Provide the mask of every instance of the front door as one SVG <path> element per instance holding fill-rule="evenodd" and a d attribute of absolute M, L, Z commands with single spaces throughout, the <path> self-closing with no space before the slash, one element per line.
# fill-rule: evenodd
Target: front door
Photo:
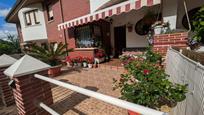
<path fill-rule="evenodd" d="M 121 56 L 122 52 L 122 51 L 125 47 L 126 49 L 126 26 L 118 26 L 120 27 L 115 27 L 114 30 L 114 34 L 115 48 L 115 57 L 118 58 L 120 54 Z"/>

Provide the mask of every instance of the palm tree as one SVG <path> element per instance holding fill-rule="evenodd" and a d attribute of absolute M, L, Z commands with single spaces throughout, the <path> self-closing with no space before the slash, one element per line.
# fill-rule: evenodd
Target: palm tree
<path fill-rule="evenodd" d="M 13 53 L 14 52 L 17 53 L 21 53 L 20 43 L 19 38 L 18 36 L 10 34 L 9 32 L 7 35 L 7 39 L 11 44 L 14 49 Z"/>
<path fill-rule="evenodd" d="M 30 55 L 39 59 L 46 63 L 51 65 L 52 66 L 56 66 L 61 64 L 61 61 L 64 56 L 68 55 L 68 52 L 72 52 L 74 50 L 72 49 L 68 49 L 66 52 L 66 45 L 62 43 L 56 44 L 54 44 L 54 45 L 49 43 L 44 46 L 33 45 L 31 48 L 31 49 L 28 50 L 28 54 L 30 54 Z"/>

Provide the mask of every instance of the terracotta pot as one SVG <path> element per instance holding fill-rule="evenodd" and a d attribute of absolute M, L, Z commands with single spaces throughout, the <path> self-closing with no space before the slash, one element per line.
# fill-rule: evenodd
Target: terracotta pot
<path fill-rule="evenodd" d="M 141 114 L 128 110 L 128 114 L 131 115 L 141 115 Z"/>
<path fill-rule="evenodd" d="M 48 75 L 51 77 L 55 77 L 61 74 L 61 66 L 53 66 L 55 67 L 51 67 L 48 71 Z"/>

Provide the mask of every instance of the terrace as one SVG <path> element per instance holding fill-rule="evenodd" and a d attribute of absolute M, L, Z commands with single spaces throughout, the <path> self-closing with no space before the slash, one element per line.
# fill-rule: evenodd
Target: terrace
<path fill-rule="evenodd" d="M 102 115 L 127 115 L 127 110 L 108 104 L 102 101 L 100 101 L 94 98 L 86 96 L 83 95 L 67 89 L 57 86 L 58 87 L 53 86 L 52 91 L 54 101 L 54 105 L 51 107 L 60 114 L 69 115 L 78 115 L 76 114 L 85 115 L 93 115 L 97 114 Z M 107 95 L 112 96 L 117 98 L 121 95 L 119 91 L 113 91 L 112 88 L 113 78 L 119 79 L 121 71 L 120 73 L 116 70 L 111 70 L 103 68 L 96 68 L 94 69 L 76 69 L 68 72 L 56 78 L 58 80 L 85 88 L 94 91 Z"/>
<path fill-rule="evenodd" d="M 114 60 L 108 63 L 102 64 L 97 68 L 91 68 L 93 69 L 76 67 L 72 68 L 64 67 L 61 69 L 63 70 L 61 75 L 54 78 L 49 79 L 44 81 L 52 83 L 51 87 L 51 91 L 53 102 L 53 104 L 46 104 L 56 112 L 61 115 L 96 115 L 94 114 L 103 115 L 129 115 L 127 110 L 114 105 L 106 103 L 107 101 L 96 100 L 99 98 L 95 98 L 96 95 L 92 97 L 88 96 L 82 94 L 69 89 L 60 87 L 64 85 L 61 83 L 66 83 L 77 86 L 102 94 L 114 97 L 115 98 L 119 98 L 121 95 L 119 90 L 113 90 L 113 79 L 120 79 L 120 75 L 125 72 L 123 67 L 116 66 L 112 66 L 112 64 L 116 65 L 120 64 L 118 60 Z M 203 66 L 200 64 L 184 56 L 191 54 L 191 53 L 184 50 L 182 54 L 175 50 L 170 48 L 168 51 L 166 64 L 167 62 L 166 72 L 172 76 L 170 79 L 176 83 L 180 83 L 183 84 L 187 83 L 194 87 L 193 89 L 189 86 L 189 92 L 185 101 L 180 103 L 175 107 L 173 109 L 170 114 L 174 115 L 179 114 L 184 115 L 182 114 L 188 115 L 186 111 L 191 114 L 195 113 L 202 114 L 202 103 L 196 103 L 191 99 L 193 98 L 200 101 L 204 100 L 199 97 L 203 95 L 198 92 L 202 92 L 203 88 L 199 88 L 203 82 L 202 76 L 203 76 L 202 69 L 203 71 Z M 0 115 L 13 115 L 17 114 L 16 106 L 11 106 L 9 107 L 2 107 L 0 111 Z M 23 88 L 32 86 L 23 82 L 21 82 L 25 85 L 14 90 L 14 97 L 17 90 L 22 90 L 22 92 L 27 91 Z M 39 80 L 37 81 L 38 85 L 47 83 L 45 82 L 40 82 L 45 79 L 38 76 L 34 76 Z M 192 80 L 192 79 L 188 72 L 191 72 L 192 74 L 196 74 L 197 77 L 195 78 L 200 80 Z M 183 64 L 187 65 L 185 68 L 181 69 L 177 73 L 178 69 L 172 67 L 181 67 Z M 61 85 L 60 86 L 52 84 L 54 83 L 51 79 L 59 81 Z M 13 78 L 17 81 L 15 86 L 21 85 L 19 81 L 24 79 Z M 196 60 L 198 60 L 203 63 L 202 59 L 202 55 L 198 56 Z M 47 93 L 43 94 L 37 93 L 41 98 L 45 98 L 40 95 L 47 95 Z M 36 74 L 43 75 L 43 72 Z M 37 95 L 36 94 L 37 89 L 33 95 Z M 22 59 L 26 60 L 26 56 Z M 180 60 L 180 64 L 176 62 Z M 196 92 L 194 92 L 194 88 L 196 88 Z M 19 103 L 19 99 L 15 102 Z M 17 104 L 18 112 L 19 110 L 18 104 Z M 28 78 L 24 80 L 29 81 Z M 24 99 L 24 96 L 20 97 Z M 43 86 L 37 86 L 40 87 L 45 87 Z M 26 95 L 29 97 L 31 95 Z M 180 76 L 179 78 L 176 76 Z M 35 65 L 32 66 L 35 67 Z"/>

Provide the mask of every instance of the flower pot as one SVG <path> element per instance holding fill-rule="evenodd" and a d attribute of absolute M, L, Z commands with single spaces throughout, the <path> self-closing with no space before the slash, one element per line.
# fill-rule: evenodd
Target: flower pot
<path fill-rule="evenodd" d="M 67 67 L 72 67 L 72 64 L 69 62 L 67 62 Z"/>
<path fill-rule="evenodd" d="M 161 106 L 160 111 L 167 113 L 170 113 L 172 109 L 172 108 L 166 105 L 162 105 L 164 106 Z"/>
<path fill-rule="evenodd" d="M 73 63 L 73 67 L 77 67 L 79 65 L 77 63 Z"/>
<path fill-rule="evenodd" d="M 162 33 L 162 26 L 156 26 L 154 29 L 154 34 L 157 35 Z"/>
<path fill-rule="evenodd" d="M 82 67 L 82 63 L 77 63 L 77 65 L 78 67 Z"/>
<path fill-rule="evenodd" d="M 85 69 L 88 65 L 86 62 L 83 62 L 83 66 Z"/>
<path fill-rule="evenodd" d="M 94 66 L 92 64 L 88 64 L 88 68 L 92 68 Z"/>
<path fill-rule="evenodd" d="M 53 66 L 55 67 L 51 67 L 48 71 L 48 75 L 51 77 L 55 77 L 61 74 L 61 66 Z"/>
<path fill-rule="evenodd" d="M 128 110 L 128 114 L 131 115 L 142 115 L 140 114 L 139 113 Z"/>

